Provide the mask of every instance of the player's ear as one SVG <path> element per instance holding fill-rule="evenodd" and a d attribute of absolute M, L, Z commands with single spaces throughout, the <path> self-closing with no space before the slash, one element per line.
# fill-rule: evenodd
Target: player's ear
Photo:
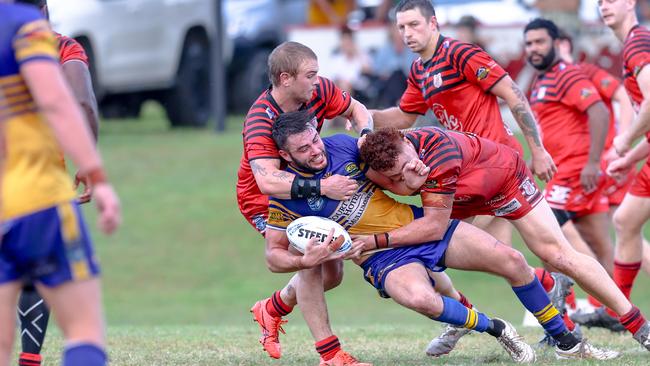
<path fill-rule="evenodd" d="M 281 157 L 286 161 L 289 162 L 293 162 L 292 161 L 290 154 L 285 151 L 281 149 L 278 151 L 280 156 Z"/>

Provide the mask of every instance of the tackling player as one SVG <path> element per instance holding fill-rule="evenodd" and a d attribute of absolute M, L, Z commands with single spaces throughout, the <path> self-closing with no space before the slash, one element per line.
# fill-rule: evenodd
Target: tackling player
<path fill-rule="evenodd" d="M 289 243 L 284 229 L 294 220 L 302 216 L 314 215 L 327 217 L 341 224 L 353 235 L 370 235 L 372 242 L 354 241 L 353 247 L 365 252 L 354 261 L 362 267 L 365 279 L 378 290 L 381 297 L 391 297 L 398 303 L 432 319 L 475 330 L 485 331 L 496 337 L 516 362 L 531 362 L 535 352 L 514 333 L 514 328 L 502 332 L 499 328 L 512 328 L 506 323 L 495 319 L 492 323 L 485 315 L 435 291 L 429 272 L 443 271 L 446 267 L 487 272 L 501 276 L 511 284 L 513 290 L 524 306 L 536 315 L 541 325 L 556 337 L 560 345 L 557 349 L 558 356 L 569 357 L 598 355 L 604 359 L 615 357 L 617 353 L 599 350 L 585 342 L 580 342 L 566 329 L 559 313 L 552 305 L 546 293 L 521 254 L 514 249 L 499 242 L 478 228 L 458 220 L 428 221 L 428 225 L 441 228 L 443 234 L 440 241 L 429 242 L 418 233 L 405 228 L 415 219 L 430 218 L 429 207 L 420 208 L 399 203 L 389 197 L 369 179 L 371 174 L 377 175 L 360 160 L 356 139 L 343 134 L 321 139 L 309 123 L 309 112 L 299 111 L 282 115 L 274 125 L 273 136 L 280 149 L 280 154 L 289 164 L 287 170 L 299 175 L 320 177 L 332 174 L 346 174 L 359 182 L 359 188 L 352 198 L 343 201 L 324 198 L 318 200 L 270 198 L 267 238 L 267 263 L 272 270 L 279 272 L 294 271 L 311 265 L 312 254 L 296 255 L 287 250 Z M 410 235 L 415 239 L 411 242 L 392 241 L 404 235 Z M 327 313 L 323 296 L 318 300 L 323 302 L 322 313 Z"/>
<path fill-rule="evenodd" d="M 71 182 L 60 163 L 59 146 L 72 158 L 82 174 L 88 176 L 99 212 L 99 226 L 102 231 L 110 235 L 120 223 L 120 211 L 118 199 L 106 178 L 99 155 L 93 146 L 91 136 L 84 124 L 82 115 L 64 81 L 64 77 L 58 64 L 55 39 L 46 20 L 33 7 L 9 4 L 1 0 L 0 12 L 0 47 L 5 57 L 0 65 L 0 92 L 6 97 L 0 113 L 6 119 L 5 126 L 7 145 L 5 166 L 2 183 L 2 217 L 5 229 L 0 250 L 0 324 L 12 324 L 15 320 L 15 308 L 18 295 L 24 281 L 31 280 L 52 309 L 63 331 L 66 343 L 62 364 L 66 366 L 106 365 L 103 316 L 101 309 L 98 265 L 93 255 L 93 249 L 77 204 Z M 0 366 L 8 365 L 13 348 L 14 328 L 4 326 L 0 335 Z M 52 227 L 50 231 L 41 231 L 44 226 Z"/>
<path fill-rule="evenodd" d="M 316 55 L 311 49 L 297 42 L 285 42 L 274 49 L 268 61 L 271 86 L 259 96 L 247 114 L 243 132 L 244 149 L 238 173 L 237 194 L 240 211 L 251 225 L 264 236 L 268 212 L 268 195 L 284 198 L 301 198 L 318 199 L 322 196 L 338 199 L 347 199 L 357 190 L 356 181 L 341 175 L 334 175 L 320 180 L 298 176 L 280 169 L 281 161 L 277 147 L 271 136 L 272 124 L 282 113 L 300 110 L 307 110 L 314 114 L 314 126 L 319 132 L 325 119 L 341 116 L 350 119 L 357 132 L 368 131 L 372 128 L 372 119 L 366 108 L 328 79 L 318 76 L 319 67 Z M 255 321 L 259 324 L 262 335 L 260 342 L 271 357 L 281 358 L 281 349 L 278 336 L 283 324 L 282 316 L 289 314 L 300 299 L 308 299 L 312 296 L 310 292 L 316 285 L 307 283 L 308 276 L 304 275 L 302 280 L 296 274 L 283 289 L 275 292 L 271 297 L 258 301 L 251 310 Z M 324 285 L 327 289 L 336 287 L 342 279 L 342 260 L 323 263 Z M 352 358 L 342 350 L 336 355 L 332 356 L 334 360 Z M 309 312 L 307 300 L 300 307 L 303 313 Z M 317 340 L 316 349 L 323 349 L 324 340 Z"/>
<path fill-rule="evenodd" d="M 98 121 L 97 104 L 92 85 L 89 69 L 87 55 L 79 43 L 68 37 L 55 33 L 58 42 L 59 56 L 59 62 L 66 80 L 84 113 L 86 121 L 96 141 L 98 134 Z M 21 339 L 22 351 L 18 361 L 19 365 L 28 366 L 38 366 L 43 361 L 40 354 L 49 320 L 49 312 L 46 305 L 32 284 L 27 284 L 21 293 L 18 306 L 18 313 L 21 330 Z M 79 203 L 87 203 L 90 199 L 90 187 L 86 182 L 85 178 L 78 175 L 74 178 L 77 185 L 81 181 L 85 187 L 84 191 L 79 198 Z M 46 0 L 19 0 L 15 3 L 23 3 L 37 6 L 45 17 L 49 18 Z M 65 160 L 61 156 L 61 162 L 65 165 Z"/>
<path fill-rule="evenodd" d="M 541 179 L 548 182 L 556 171 L 553 161 L 544 148 L 535 119 L 525 96 L 516 84 L 500 66 L 480 47 L 455 40 L 440 33 L 434 7 L 429 0 L 402 0 L 396 7 L 396 23 L 406 45 L 414 52 L 419 54 L 420 58 L 413 62 L 407 82 L 407 87 L 402 96 L 399 106 L 379 111 L 372 111 L 376 127 L 406 128 L 412 126 L 418 116 L 430 109 L 447 129 L 474 133 L 480 136 L 512 147 L 523 156 L 522 147 L 504 122 L 500 113 L 497 97 L 502 98 L 510 109 L 528 144 L 532 159 L 532 170 Z M 484 229 L 505 243 L 511 243 L 512 227 L 507 221 L 491 217 L 481 217 L 474 220 L 474 224 Z"/>
<path fill-rule="evenodd" d="M 418 191 L 426 211 L 423 218 L 417 219 L 405 227 L 402 232 L 389 234 L 391 242 L 395 244 L 412 244 L 424 240 L 439 240 L 444 234 L 444 224 L 450 217 L 461 219 L 477 215 L 493 215 L 503 217 L 512 222 L 531 251 L 541 259 L 577 281 L 584 290 L 612 308 L 620 315 L 620 321 L 636 340 L 650 350 L 649 336 L 650 326 L 637 307 L 631 304 L 616 286 L 605 270 L 594 259 L 575 251 L 564 237 L 552 211 L 535 184 L 530 172 L 517 152 L 510 148 L 473 135 L 450 131 L 446 132 L 438 128 L 424 128 L 403 134 L 392 128 L 369 133 L 360 149 L 361 156 L 373 169 L 387 178 L 377 184 L 398 194 L 411 194 Z M 431 169 L 428 177 L 421 178 L 405 167 L 414 159 L 420 159 Z M 366 236 L 360 239 L 372 244 L 375 238 Z"/>
<path fill-rule="evenodd" d="M 639 161 L 648 157 L 648 140 L 650 136 L 650 68 L 646 67 L 650 61 L 650 30 L 638 24 L 635 10 L 636 0 L 598 0 L 601 16 L 606 25 L 612 29 L 619 40 L 624 43 L 623 53 L 624 69 L 624 86 L 637 113 L 637 118 L 628 129 L 614 139 L 613 146 L 622 157 L 609 165 L 608 173 L 622 178 Z M 614 280 L 628 298 L 641 265 L 643 253 L 642 230 L 644 225 L 650 217 L 650 161 L 646 161 L 613 217 L 616 236 L 614 271 Z M 614 315 L 609 309 L 607 312 L 600 312 L 600 320 L 605 320 Z M 630 150 L 633 142 L 645 135 L 645 137 L 634 149 Z M 649 340 L 646 346 L 650 346 Z"/>

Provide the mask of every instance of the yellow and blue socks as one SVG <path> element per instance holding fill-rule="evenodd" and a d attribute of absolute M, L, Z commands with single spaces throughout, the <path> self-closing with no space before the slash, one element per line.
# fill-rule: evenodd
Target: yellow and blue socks
<path fill-rule="evenodd" d="M 563 320 L 562 316 L 559 312 L 552 304 L 544 288 L 536 276 L 531 283 L 525 285 L 512 288 L 516 295 L 527 310 L 531 312 L 549 335 L 556 341 L 561 349 L 570 349 L 580 342 L 568 329 Z"/>

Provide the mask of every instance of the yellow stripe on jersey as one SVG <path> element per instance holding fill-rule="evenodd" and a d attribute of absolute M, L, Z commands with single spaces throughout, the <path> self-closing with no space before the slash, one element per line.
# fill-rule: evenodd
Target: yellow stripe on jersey
<path fill-rule="evenodd" d="M 387 232 L 406 225 L 414 220 L 414 215 L 412 210 L 409 205 L 397 202 L 375 186 L 369 185 L 375 191 L 365 211 L 358 222 L 347 231 L 354 235 L 363 235 Z"/>
<path fill-rule="evenodd" d="M 14 40 L 15 59 L 19 64 L 31 58 L 40 57 L 50 58 L 54 60 L 58 60 L 58 51 L 56 38 L 50 27 L 48 21 L 44 19 L 40 19 L 23 25 L 18 31 Z"/>
<path fill-rule="evenodd" d="M 296 219 L 301 216 L 288 209 L 283 205 L 274 200 L 270 200 L 269 205 L 269 216 L 267 222 L 268 225 L 280 228 L 286 228 L 292 221 Z"/>
<path fill-rule="evenodd" d="M 549 304 L 541 310 L 537 312 L 534 313 L 535 316 L 541 324 L 544 324 L 548 322 L 556 316 L 559 315 L 559 311 L 551 304 Z"/>

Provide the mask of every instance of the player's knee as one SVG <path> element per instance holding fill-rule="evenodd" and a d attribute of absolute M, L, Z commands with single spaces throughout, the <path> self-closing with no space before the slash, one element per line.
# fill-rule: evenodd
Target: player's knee
<path fill-rule="evenodd" d="M 616 210 L 612 218 L 613 225 L 618 236 L 624 233 L 633 232 L 640 232 L 642 225 L 638 225 L 634 219 L 628 216 L 621 210 Z"/>
<path fill-rule="evenodd" d="M 341 265 L 333 268 L 325 272 L 323 280 L 323 283 L 325 291 L 338 287 L 342 283 L 343 277 L 343 266 L 341 262 Z"/>
<path fill-rule="evenodd" d="M 414 291 L 410 291 L 406 297 L 402 301 L 406 303 L 404 305 L 417 312 L 423 314 L 436 317 L 442 314 L 443 307 L 442 298 L 430 289 L 429 290 L 421 289 L 422 290 L 414 289 Z"/>

